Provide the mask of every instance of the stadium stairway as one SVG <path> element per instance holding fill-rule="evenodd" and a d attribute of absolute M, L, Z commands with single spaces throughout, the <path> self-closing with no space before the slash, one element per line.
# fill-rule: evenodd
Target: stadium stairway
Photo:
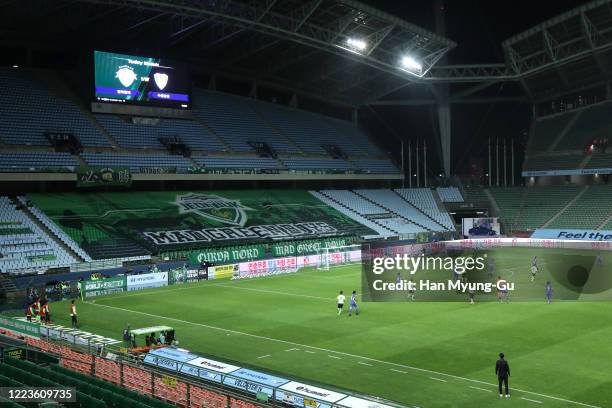
<path fill-rule="evenodd" d="M 501 210 L 495 198 L 491 193 L 489 189 L 484 189 L 484 192 L 488 199 L 491 206 L 493 210 L 493 213 L 499 217 L 501 213 Z"/>
<path fill-rule="evenodd" d="M 398 189 L 394 189 L 391 191 L 405 202 L 412 207 L 421 214 L 435 224 L 441 228 L 441 230 L 445 231 L 449 229 L 449 227 L 444 225 L 434 218 L 429 214 L 428 214 L 420 208 L 416 204 L 411 202 L 398 191 Z M 438 195 L 432 192 L 432 196 L 434 196 L 434 201 L 437 197 L 438 202 L 436 204 L 438 209 L 442 212 L 447 213 L 446 209 L 443 205 Z M 431 228 L 422 227 L 431 230 Z M 417 222 L 411 221 L 415 223 Z"/>
<path fill-rule="evenodd" d="M 586 185 L 580 192 L 549 220 L 541 227 L 543 228 L 547 228 L 557 220 L 562 214 L 566 212 L 566 210 L 573 206 L 589 189 L 590 185 Z"/>
<path fill-rule="evenodd" d="M 82 102 L 68 86 L 65 81 L 58 77 L 56 72 L 47 70 L 34 71 L 35 77 L 46 86 L 47 90 L 52 94 L 70 100 L 93 125 L 107 140 L 113 149 L 118 149 L 119 145 L 109 132 L 97 121 L 89 109 L 82 105 Z"/>
<path fill-rule="evenodd" d="M 426 231 L 433 231 L 424 225 L 417 222 L 411 219 L 406 218 L 406 217 L 398 212 L 391 209 L 379 201 L 375 201 L 366 195 L 361 193 L 357 190 L 352 190 L 353 193 L 364 199 L 369 202 L 382 208 L 391 214 L 409 223 L 414 224 L 418 226 Z M 424 213 L 419 209 L 405 200 L 402 200 L 407 203 L 409 207 L 413 209 L 422 214 L 429 219 L 439 225 L 436 221 L 432 219 Z"/>
<path fill-rule="evenodd" d="M 5 293 L 10 293 L 17 292 L 19 288 L 17 288 L 12 280 L 0 274 L 0 291 L 1 291 Z"/>
<path fill-rule="evenodd" d="M 51 231 L 48 227 L 44 224 L 34 215 L 29 207 L 16 199 L 11 198 L 12 203 L 16 206 L 21 206 L 21 211 L 39 228 L 49 237 L 61 248 L 68 253 L 72 257 L 80 262 L 85 262 L 85 259 L 71 248 Z"/>
<path fill-rule="evenodd" d="M 399 235 L 398 231 L 394 230 L 374 219 L 367 218 L 361 214 L 330 196 L 323 191 L 311 191 L 310 193 L 326 204 L 331 206 L 358 222 L 372 229 L 381 235 L 385 236 Z"/>
<path fill-rule="evenodd" d="M 253 105 L 252 109 L 259 118 L 267 125 L 277 134 L 284 139 L 297 150 L 298 153 L 303 154 L 305 153 L 302 150 L 295 142 L 292 138 L 276 126 L 269 120 L 257 109 Z"/>
<path fill-rule="evenodd" d="M 567 133 L 571 130 L 578 119 L 582 112 L 582 110 L 579 110 L 574 114 L 570 120 L 559 134 L 555 139 L 550 145 L 547 150 L 548 151 L 554 151 L 557 146 L 565 137 Z"/>
<path fill-rule="evenodd" d="M 612 229 L 612 214 L 610 214 L 610 216 L 596 228 L 599 230 L 606 229 Z M 609 226 L 611 227 L 608 227 Z"/>
<path fill-rule="evenodd" d="M 208 131 L 220 144 L 224 146 L 224 151 L 229 152 L 233 151 L 230 145 L 225 142 L 216 132 L 212 127 L 208 126 L 208 124 L 197 115 L 193 115 L 192 120 L 193 120 L 198 123 Z"/>

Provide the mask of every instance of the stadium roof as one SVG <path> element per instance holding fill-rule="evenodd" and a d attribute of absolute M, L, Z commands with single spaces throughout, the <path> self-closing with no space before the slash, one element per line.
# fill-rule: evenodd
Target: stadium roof
<path fill-rule="evenodd" d="M 447 98 L 455 102 L 468 101 L 468 95 L 481 95 L 471 101 L 488 101 L 491 96 L 480 92 L 495 92 L 491 84 L 510 82 L 520 85 L 523 95 L 499 99 L 513 101 L 537 101 L 609 82 L 612 69 L 612 0 L 596 0 L 544 22 L 503 42 L 504 61 L 491 64 L 469 65 L 435 65 L 457 44 L 414 24 L 354 0 L 57 0 L 22 0 L 10 2 L 3 10 L 4 17 L 0 32 L 1 42 L 6 45 L 16 44 L 79 53 L 91 48 L 144 55 L 158 55 L 189 62 L 194 70 L 204 73 L 245 80 L 309 97 L 349 106 L 368 104 L 409 104 L 436 103 L 442 93 L 436 91 L 436 84 L 455 84 Z M 382 100 L 411 84 L 424 84 L 424 100 Z"/>
<path fill-rule="evenodd" d="M 199 67 L 204 71 L 253 79 L 262 84 L 282 87 L 298 93 L 354 106 L 414 81 L 425 75 L 438 60 L 457 44 L 449 40 L 399 18 L 353 0 L 254 0 L 103 0 L 57 1 L 26 0 L 8 10 L 2 30 L 6 40 L 41 42 L 66 48 L 83 47 L 137 53 L 150 52 L 187 61 Z M 405 56 L 417 62 L 414 66 L 401 63 Z"/>

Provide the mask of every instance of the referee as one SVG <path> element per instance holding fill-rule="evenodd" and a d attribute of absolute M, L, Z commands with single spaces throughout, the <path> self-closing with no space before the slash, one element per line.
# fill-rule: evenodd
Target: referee
<path fill-rule="evenodd" d="M 499 397 L 501 398 L 503 397 L 502 390 L 502 382 L 505 386 L 505 394 L 506 398 L 510 397 L 509 390 L 508 381 L 510 374 L 510 368 L 508 362 L 504 358 L 504 353 L 500 353 L 499 358 L 496 363 L 495 372 L 498 377 L 499 391 Z"/>

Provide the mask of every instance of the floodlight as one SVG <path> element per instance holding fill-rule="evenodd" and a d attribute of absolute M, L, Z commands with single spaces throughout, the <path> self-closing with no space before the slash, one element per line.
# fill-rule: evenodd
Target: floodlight
<path fill-rule="evenodd" d="M 347 45 L 351 48 L 356 50 L 361 51 L 365 50 L 367 48 L 367 44 L 365 41 L 358 39 L 352 38 L 348 38 L 347 41 Z"/>
<path fill-rule="evenodd" d="M 401 61 L 403 67 L 411 71 L 421 71 L 422 69 L 422 65 L 417 62 L 413 57 L 409 56 L 404 56 Z"/>

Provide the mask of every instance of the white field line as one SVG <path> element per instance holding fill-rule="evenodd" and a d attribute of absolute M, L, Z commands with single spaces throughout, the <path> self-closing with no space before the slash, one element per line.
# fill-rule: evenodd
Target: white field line
<path fill-rule="evenodd" d="M 328 355 L 329 358 L 337 359 L 341 359 L 341 357 L 334 356 L 332 355 Z"/>
<path fill-rule="evenodd" d="M 267 355 L 263 355 L 256 358 L 258 359 L 261 359 L 270 357 L 272 355 L 268 354 Z"/>
<path fill-rule="evenodd" d="M 428 377 L 431 379 L 437 381 L 443 382 L 447 382 L 447 380 L 442 379 L 434 377 Z"/>
<path fill-rule="evenodd" d="M 523 397 L 520 398 L 523 400 L 524 400 L 539 404 L 542 404 L 542 401 L 535 400 Z"/>
<path fill-rule="evenodd" d="M 486 392 L 494 392 L 491 390 L 482 388 L 473 386 L 469 386 L 470 388 Z"/>
<path fill-rule="evenodd" d="M 411 366 L 358 355 L 350 353 L 337 351 L 320 347 L 312 346 L 285 340 L 268 337 L 245 332 L 208 325 L 201 323 L 192 322 L 180 319 L 138 311 L 97 303 L 86 302 L 84 302 L 95 306 L 113 309 L 143 315 L 160 319 L 164 319 L 224 332 L 243 335 L 243 336 L 276 342 L 293 346 L 337 354 L 353 358 L 392 366 L 429 374 L 457 379 L 479 384 L 496 387 L 499 385 L 483 381 L 459 376 Z M 549 395 L 521 389 L 517 388 L 513 388 L 514 391 L 572 404 L 590 408 L 602 408 L 602 407 Z M 390 370 L 406 373 L 402 371 L 392 369 Z"/>
<path fill-rule="evenodd" d="M 359 361 L 361 362 L 358 362 L 358 364 L 366 366 L 372 366 L 372 364 L 367 363 L 363 362 Z"/>

